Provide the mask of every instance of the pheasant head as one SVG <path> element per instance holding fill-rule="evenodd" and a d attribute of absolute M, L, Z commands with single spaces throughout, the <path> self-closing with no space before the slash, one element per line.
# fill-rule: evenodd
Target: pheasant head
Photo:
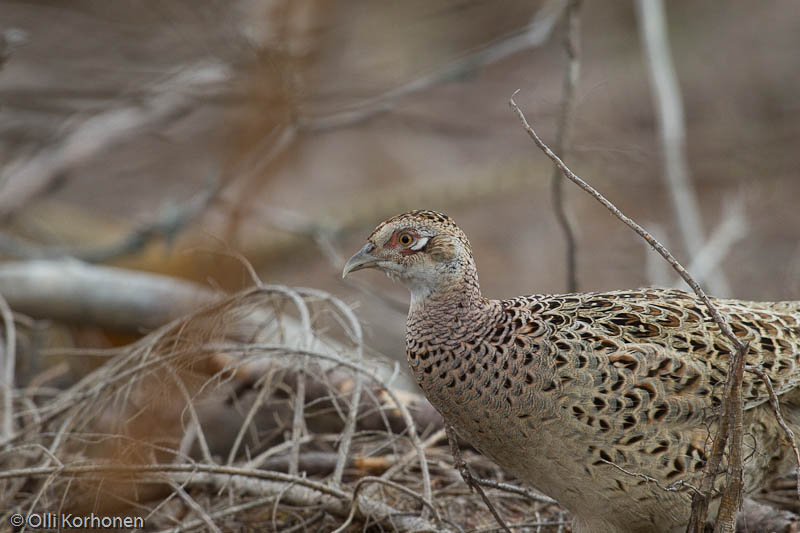
<path fill-rule="evenodd" d="M 348 260 L 343 271 L 343 277 L 351 272 L 366 268 L 378 268 L 391 278 L 404 284 L 411 291 L 411 306 L 412 310 L 430 300 L 455 293 L 464 296 L 481 298 L 477 275 L 469 241 L 460 228 L 448 216 L 434 211 L 420 210 L 402 214 L 389 219 L 378 225 L 362 248 Z"/>

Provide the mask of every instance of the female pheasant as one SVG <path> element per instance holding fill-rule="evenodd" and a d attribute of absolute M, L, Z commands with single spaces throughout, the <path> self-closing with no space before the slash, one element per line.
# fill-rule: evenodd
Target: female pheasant
<path fill-rule="evenodd" d="M 493 301 L 482 296 L 470 245 L 465 235 L 448 216 L 432 211 L 413 211 L 389 219 L 375 228 L 366 245 L 347 262 L 343 274 L 370 267 L 381 270 L 410 289 L 411 301 L 407 322 L 407 355 L 413 375 L 429 400 L 458 433 L 484 454 L 566 507 L 575 517 L 575 532 L 682 531 L 689 519 L 691 494 L 687 484 L 697 485 L 710 445 L 732 348 L 698 298 L 683 291 L 646 288 L 630 291 L 527 296 Z M 766 303 L 719 299 L 713 300 L 738 337 L 751 343 L 746 363 L 760 366 L 772 380 L 785 417 L 796 432 L 800 427 L 800 363 L 800 302 Z M 791 450 L 782 444 L 782 433 L 770 409 L 764 382 L 746 373 L 743 389 L 746 454 L 745 491 L 756 490 L 769 478 L 791 468 Z M 654 482 L 630 473 L 646 474 Z"/>

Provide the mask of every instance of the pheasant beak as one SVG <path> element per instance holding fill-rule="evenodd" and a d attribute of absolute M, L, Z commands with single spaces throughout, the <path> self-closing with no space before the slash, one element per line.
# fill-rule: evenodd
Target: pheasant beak
<path fill-rule="evenodd" d="M 369 241 L 366 245 L 349 259 L 345 265 L 343 270 L 342 277 L 346 277 L 350 273 L 362 269 L 376 267 L 380 259 L 371 254 L 377 246 Z"/>

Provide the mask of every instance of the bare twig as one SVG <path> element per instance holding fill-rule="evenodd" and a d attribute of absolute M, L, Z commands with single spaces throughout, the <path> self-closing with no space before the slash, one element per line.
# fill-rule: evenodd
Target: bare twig
<path fill-rule="evenodd" d="M 210 178 L 208 188 L 179 205 L 175 204 L 167 205 L 157 216 L 155 220 L 135 229 L 112 244 L 98 246 L 78 247 L 55 245 L 40 245 L 8 234 L 0 233 L 0 251 L 14 257 L 31 260 L 54 259 L 69 257 L 92 263 L 102 263 L 140 252 L 147 246 L 158 239 L 164 239 L 169 243 L 175 240 L 178 235 L 196 216 L 205 211 L 220 189 L 219 182 Z"/>
<path fill-rule="evenodd" d="M 359 494 L 363 487 L 370 483 L 388 486 L 397 490 L 407 495 L 417 499 L 428 509 L 432 511 L 438 523 L 441 524 L 442 520 L 437 509 L 429 502 L 422 498 L 413 491 L 402 485 L 380 477 L 366 476 L 358 481 L 353 492 L 353 499 L 350 512 L 347 518 L 333 533 L 343 533 L 351 523 L 359 502 Z"/>
<path fill-rule="evenodd" d="M 318 116 L 301 122 L 301 128 L 311 131 L 319 131 L 342 127 L 363 121 L 377 113 L 387 110 L 392 102 L 403 96 L 424 90 L 484 66 L 498 61 L 510 55 L 539 45 L 547 41 L 566 3 L 566 0 L 548 0 L 536 14 L 528 25 L 509 36 L 504 37 L 433 72 L 371 99 L 361 101 L 354 105 L 322 117 Z"/>
<path fill-rule="evenodd" d="M 305 422 L 306 382 L 306 370 L 308 363 L 308 357 L 304 356 L 301 359 L 301 365 L 297 374 L 293 413 L 292 434 L 292 446 L 290 450 L 290 474 L 297 474 L 298 470 L 300 443 L 301 438 L 306 431 Z M 281 290 L 293 301 L 300 315 L 303 334 L 300 341 L 300 348 L 307 349 L 312 345 L 312 336 L 310 314 L 306 303 L 294 290 L 288 289 Z"/>
<path fill-rule="evenodd" d="M 333 477 L 334 484 L 337 485 L 341 483 L 342 478 L 351 443 L 356 426 L 357 416 L 361 400 L 361 394 L 363 385 L 361 373 L 356 373 L 355 382 L 351 397 L 349 410 L 339 447 L 339 455 Z M 341 304 L 339 308 L 349 320 L 356 345 L 356 362 L 363 365 L 363 334 L 360 323 L 350 308 Z M 430 502 L 430 494 L 425 496 Z M 337 304 L 342 303 L 336 300 Z"/>
<path fill-rule="evenodd" d="M 222 518 L 249 510 L 262 507 L 275 500 L 275 496 L 271 495 L 266 497 L 256 499 L 252 501 L 229 507 L 219 511 L 208 514 L 208 517 L 213 520 Z M 185 523 L 179 526 L 159 532 L 160 533 L 181 533 L 201 528 L 206 523 L 202 518 L 197 520 Z"/>
<path fill-rule="evenodd" d="M 567 178 L 593 197 L 624 223 L 644 239 L 667 261 L 693 290 L 704 303 L 720 329 L 736 348 L 740 348 L 745 345 L 735 336 L 714 305 L 706 294 L 682 265 L 676 260 L 674 256 L 637 223 L 625 215 L 613 204 L 594 188 L 578 176 L 564 164 L 561 160 L 538 136 L 531 126 L 512 97 L 509 102 L 512 109 L 517 115 L 525 130 L 535 143 L 556 165 L 563 174 Z"/>
<path fill-rule="evenodd" d="M 480 496 L 500 527 L 507 533 L 511 533 L 511 531 L 483 490 L 480 484 L 476 482 L 470 471 L 468 466 L 461 456 L 456 434 L 454 428 L 446 422 L 445 426 L 452 456 L 453 456 L 455 468 L 459 471 L 464 481 L 471 490 L 475 490 Z"/>
<path fill-rule="evenodd" d="M 681 235 L 689 256 L 694 257 L 703 248 L 704 232 L 698 201 L 690 182 L 690 174 L 685 147 L 685 135 L 684 113 L 680 91 L 669 47 L 663 0 L 637 0 L 636 4 L 641 36 L 644 46 L 653 95 L 656 105 L 663 155 L 664 173 Z M 720 296 L 728 296 L 730 290 L 723 273 L 718 271 L 714 277 L 708 279 L 707 283 L 712 292 Z"/>
<path fill-rule="evenodd" d="M 381 477 L 384 479 L 390 479 L 400 471 L 413 459 L 417 456 L 417 450 L 412 450 L 397 460 L 393 466 L 386 470 Z M 425 441 L 421 443 L 420 447 L 424 450 L 436 443 L 446 436 L 446 428 L 441 428 L 428 437 Z"/>
<path fill-rule="evenodd" d="M 566 64 L 562 92 L 562 101 L 556 129 L 556 137 L 553 150 L 564 160 L 567 156 L 569 140 L 575 105 L 575 94 L 580 72 L 580 11 L 582 0 L 569 0 L 565 11 L 565 29 L 563 41 L 566 54 Z M 564 236 L 566 251 L 566 268 L 567 292 L 574 292 L 578 291 L 576 248 L 575 232 L 573 228 L 564 204 L 563 189 L 563 182 L 558 168 L 554 166 L 551 182 L 552 198 L 555 214 Z"/>
<path fill-rule="evenodd" d="M 472 477 L 479 484 L 483 486 L 519 495 L 532 501 L 550 504 L 558 504 L 558 502 L 551 498 L 537 493 L 530 490 L 506 483 L 502 483 L 490 479 L 478 478 Z"/>
<path fill-rule="evenodd" d="M 714 438 L 711 457 L 708 462 L 700 488 L 703 496 L 696 494 L 693 499 L 692 519 L 689 526 L 700 527 L 706 515 L 708 503 L 708 496 L 712 487 L 731 427 L 741 423 L 742 404 L 740 391 L 744 365 L 744 359 L 748 346 L 737 338 L 704 291 L 688 272 L 665 247 L 637 223 L 625 215 L 611 202 L 567 167 L 537 135 L 514 100 L 517 90 L 510 100 L 509 105 L 518 117 L 528 135 L 534 142 L 556 165 L 567 178 L 593 197 L 624 223 L 644 239 L 668 262 L 701 299 L 721 331 L 731 342 L 735 350 L 730 362 L 725 389 L 723 408 L 717 433 Z M 738 468 L 731 461 L 741 460 L 741 451 L 730 453 L 731 458 L 730 467 L 734 472 L 741 472 L 741 464 Z M 736 486 L 737 481 L 729 477 L 729 485 Z M 735 494 L 729 493 L 727 498 L 737 500 Z M 739 506 L 742 498 L 738 497 Z"/>
<path fill-rule="evenodd" d="M 201 424 L 190 393 L 183 381 L 177 374 L 174 368 L 167 367 L 167 371 L 171 376 L 176 387 L 181 393 L 185 401 L 186 406 L 185 410 L 190 414 L 191 424 L 196 430 L 195 435 L 199 443 L 204 460 L 210 464 L 214 464 L 204 431 Z"/>
<path fill-rule="evenodd" d="M 729 441 L 728 448 L 728 463 L 727 482 L 722 494 L 722 498 L 715 522 L 714 533 L 734 533 L 736 525 L 736 519 L 742 504 L 743 476 L 742 452 L 743 424 L 742 399 L 741 383 L 743 378 L 745 349 L 734 359 L 733 364 L 728 371 L 722 416 L 729 419 L 728 427 L 726 433 L 721 436 L 719 430 L 715 438 L 727 436 Z M 712 486 L 708 486 L 705 493 L 695 493 L 693 500 L 707 503 Z M 710 478 L 712 485 L 717 472 L 708 467 L 704 473 L 704 478 Z M 703 521 L 705 514 L 698 512 L 698 518 Z M 703 509 L 698 504 L 697 509 Z"/>
<path fill-rule="evenodd" d="M 64 140 L 56 146 L 48 147 L 32 159 L 13 163 L 6 167 L 7 171 L 0 178 L 0 220 L 10 218 L 23 207 L 51 188 L 55 187 L 68 172 L 94 156 L 138 132 L 148 125 L 182 114 L 196 104 L 195 91 L 228 80 L 230 75 L 224 66 L 217 64 L 205 64 L 185 69 L 166 81 L 153 87 L 151 95 L 141 104 L 116 108 L 88 118 L 70 132 L 58 137 Z"/>
<path fill-rule="evenodd" d="M 795 489 L 800 501 L 800 454 L 794 433 L 785 420 L 782 414 L 777 396 L 775 393 L 771 379 L 761 368 L 750 365 L 746 365 L 744 370 L 758 376 L 764 383 L 768 391 L 770 403 L 774 414 L 780 426 L 786 435 L 788 443 L 791 447 L 795 456 L 796 464 Z"/>
<path fill-rule="evenodd" d="M 718 267 L 729 252 L 732 246 L 745 235 L 747 225 L 743 208 L 740 201 L 734 200 L 723 205 L 723 211 L 722 220 L 715 229 L 700 251 L 693 256 L 688 268 L 698 282 L 702 283 L 718 275 Z"/>
<path fill-rule="evenodd" d="M 288 349 L 286 345 L 274 344 L 248 344 L 247 351 L 255 353 L 260 351 L 278 355 L 289 353 L 293 356 L 302 356 L 306 355 L 318 359 L 330 361 L 359 373 L 379 383 L 385 382 L 371 370 L 342 357 L 328 353 L 300 350 L 296 348 Z M 429 471 L 423 445 L 419 438 L 414 420 L 407 408 L 392 389 L 387 387 L 383 390 L 392 401 L 400 413 L 403 421 L 406 425 L 408 436 L 414 449 L 422 475 L 423 489 L 423 496 L 430 502 L 432 495 Z M 220 344 L 218 345 L 210 345 L 205 348 L 215 353 L 223 353 L 228 351 L 239 352 L 244 351 L 242 346 Z"/>
<path fill-rule="evenodd" d="M 0 479 L 10 479 L 22 477 L 37 477 L 48 476 L 52 474 L 71 475 L 106 474 L 158 474 L 169 473 L 202 474 L 202 473 L 238 477 L 255 480 L 274 481 L 297 484 L 344 501 L 349 501 L 350 497 L 346 492 L 328 486 L 328 485 L 300 477 L 281 473 L 227 466 L 196 463 L 198 464 L 153 464 L 145 465 L 107 464 L 79 464 L 55 466 L 22 468 L 4 471 L 0 472 Z"/>
<path fill-rule="evenodd" d="M 653 484 L 665 492 L 677 492 L 688 488 L 698 493 L 698 489 L 689 483 L 683 480 L 678 480 L 666 486 L 661 485 L 659 481 L 651 476 L 640 472 L 633 472 L 626 469 L 615 463 L 615 462 L 600 458 L 602 462 L 612 466 L 623 473 L 629 476 L 638 478 Z"/>
<path fill-rule="evenodd" d="M 254 401 L 247 414 L 243 420 L 235 439 L 229 451 L 226 465 L 232 465 L 247 431 L 248 431 L 257 412 L 261 407 L 268 394 L 273 392 L 267 384 L 263 377 L 260 381 L 259 391 Z M 304 443 L 309 439 L 293 440 L 283 443 L 289 447 L 294 447 Z M 259 467 L 261 463 L 255 463 L 251 460 L 247 465 L 253 468 Z M 261 458 L 261 453 L 258 457 Z"/>
<path fill-rule="evenodd" d="M 24 30 L 17 28 L 7 28 L 0 33 L 0 71 L 4 67 L 5 63 L 9 60 L 13 53 L 21 46 L 25 44 L 28 39 L 28 34 Z"/>
<path fill-rule="evenodd" d="M 170 479 L 170 485 L 172 488 L 174 493 L 177 494 L 184 503 L 197 514 L 202 522 L 208 530 L 217 533 L 222 533 L 219 527 L 215 524 L 213 519 L 185 490 L 182 485 Z"/>
<path fill-rule="evenodd" d="M 200 486 L 210 483 L 221 485 L 233 483 L 262 495 L 282 493 L 292 503 L 308 505 L 317 503 L 338 516 L 348 516 L 353 497 L 351 493 L 330 487 L 326 484 L 287 474 L 217 465 L 193 464 L 174 465 L 170 464 L 128 465 L 83 464 L 54 467 L 35 467 L 0 472 L 0 479 L 49 476 L 54 474 L 73 476 L 89 476 L 93 474 L 135 475 L 142 483 L 172 481 L 182 484 L 196 484 Z M 441 530 L 421 519 L 402 515 L 388 505 L 360 496 L 357 508 L 361 516 L 371 516 L 405 530 Z M 146 474 L 155 474 L 155 478 L 148 478 Z"/>
<path fill-rule="evenodd" d="M 3 405 L 0 441 L 4 441 L 13 437 L 14 433 L 14 416 L 13 395 L 15 379 L 16 355 L 16 331 L 12 311 L 0 292 L 0 313 L 2 317 L 4 328 L 4 344 L 0 345 L 2 366 L 2 397 Z"/>
<path fill-rule="evenodd" d="M 647 277 L 648 284 L 652 286 L 661 287 L 667 287 L 674 286 L 683 282 L 679 279 L 674 279 L 674 273 L 669 265 L 664 262 L 660 256 L 650 253 L 652 249 L 646 241 L 639 241 L 645 253 L 645 270 Z M 670 248 L 670 243 L 668 235 L 664 226 L 654 222 L 649 222 L 650 233 L 668 249 Z"/>

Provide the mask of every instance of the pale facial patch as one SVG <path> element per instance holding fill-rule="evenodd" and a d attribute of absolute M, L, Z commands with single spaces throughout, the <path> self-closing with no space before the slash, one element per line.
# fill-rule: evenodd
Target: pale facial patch
<path fill-rule="evenodd" d="M 429 240 L 429 237 L 424 236 L 419 238 L 418 238 L 416 242 L 411 246 L 408 248 L 411 250 L 417 251 L 421 250 L 425 247 Z"/>

